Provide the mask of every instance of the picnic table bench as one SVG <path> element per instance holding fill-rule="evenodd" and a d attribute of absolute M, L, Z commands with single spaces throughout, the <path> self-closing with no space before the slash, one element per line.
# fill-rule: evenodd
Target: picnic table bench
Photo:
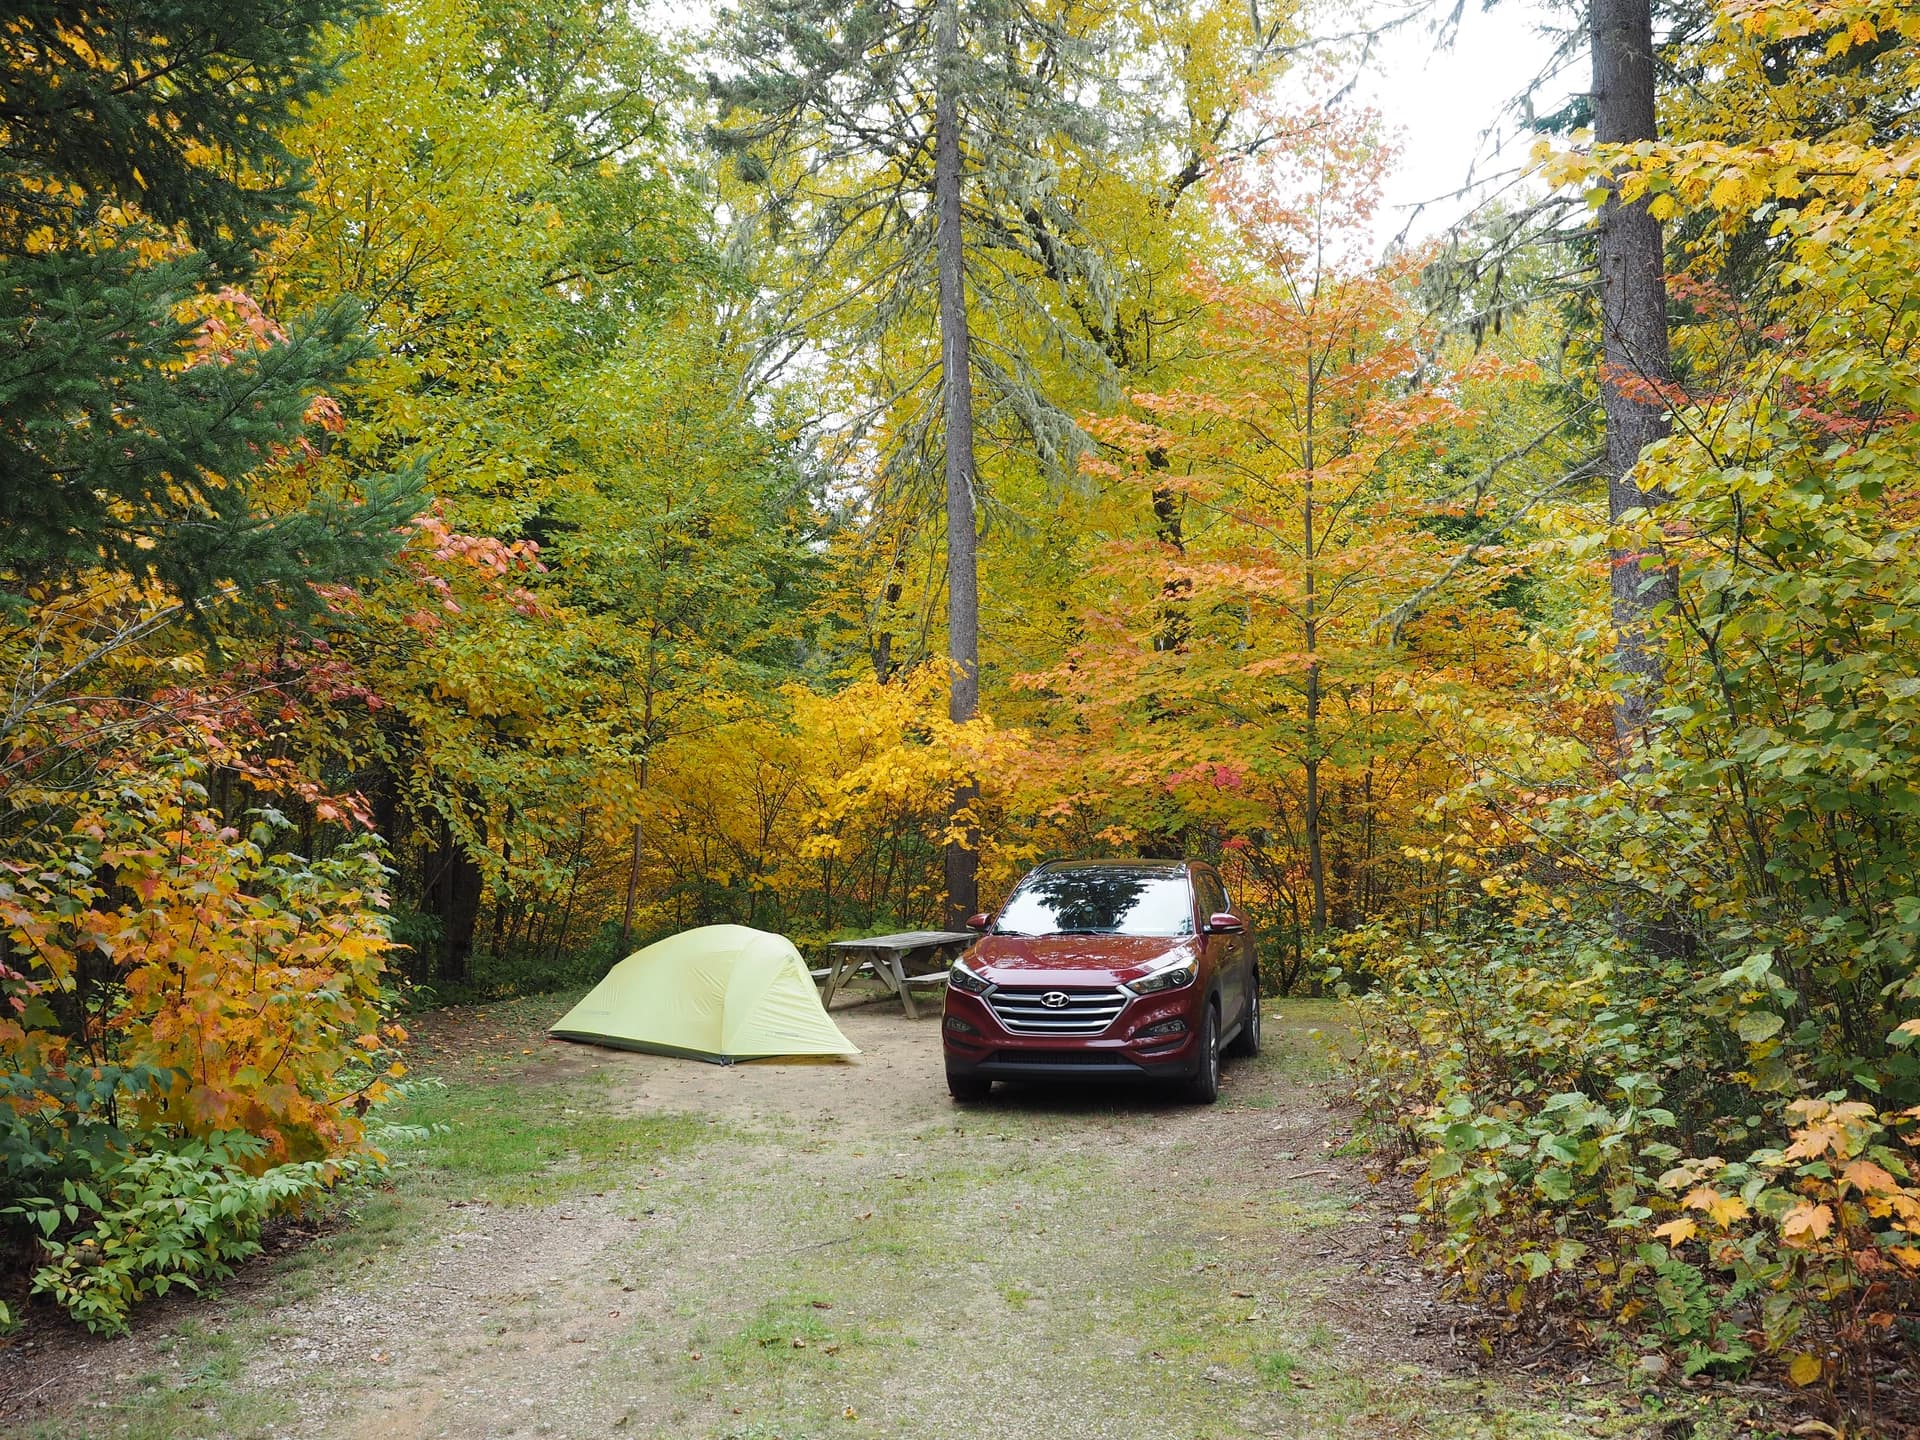
<path fill-rule="evenodd" d="M 971 931 L 916 931 L 831 942 L 830 963 L 824 978 L 822 1005 L 828 1008 L 840 987 L 863 967 L 870 967 L 882 984 L 901 999 L 907 1018 L 918 1019 L 912 991 L 915 986 L 945 985 L 947 968 L 958 953 L 978 937 Z M 926 968 L 931 961 L 936 968 Z"/>

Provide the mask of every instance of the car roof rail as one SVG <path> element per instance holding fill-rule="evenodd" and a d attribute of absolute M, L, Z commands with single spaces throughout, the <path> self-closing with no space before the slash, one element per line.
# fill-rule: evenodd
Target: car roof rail
<path fill-rule="evenodd" d="M 1206 863 L 1182 858 L 1178 859 L 1111 856 L 1078 858 L 1061 857 L 1040 862 L 1028 873 L 1038 873 L 1058 868 L 1110 866 L 1115 867 L 1133 867 L 1141 869 L 1187 870 Z"/>

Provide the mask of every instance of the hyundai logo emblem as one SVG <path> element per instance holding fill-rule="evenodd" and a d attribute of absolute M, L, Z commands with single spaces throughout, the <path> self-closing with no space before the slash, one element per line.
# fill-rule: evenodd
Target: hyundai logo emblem
<path fill-rule="evenodd" d="M 1063 992 L 1055 990 L 1047 992 L 1041 996 L 1041 1003 L 1048 1008 L 1056 1009 L 1065 1007 L 1068 1003 L 1068 996 Z"/>

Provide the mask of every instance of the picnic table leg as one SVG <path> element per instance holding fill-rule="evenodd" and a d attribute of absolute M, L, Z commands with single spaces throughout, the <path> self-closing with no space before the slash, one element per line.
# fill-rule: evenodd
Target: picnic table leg
<path fill-rule="evenodd" d="M 903 968 L 901 951 L 893 950 L 887 953 L 886 959 L 901 998 L 906 1016 L 911 1020 L 917 1020 L 917 1010 Z"/>
<path fill-rule="evenodd" d="M 870 962 L 875 976 L 885 989 L 894 994 L 900 993 L 901 986 L 896 977 L 898 970 L 897 966 L 889 968 L 887 953 L 883 951 L 866 953 L 861 963 L 865 964 Z"/>
<path fill-rule="evenodd" d="M 823 1010 L 829 1008 L 842 981 L 843 963 L 842 952 L 833 949 L 829 954 L 829 973 L 826 979 L 822 1001 Z"/>

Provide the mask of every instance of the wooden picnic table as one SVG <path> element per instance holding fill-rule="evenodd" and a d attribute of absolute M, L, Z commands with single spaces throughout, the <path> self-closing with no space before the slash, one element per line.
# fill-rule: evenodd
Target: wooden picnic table
<path fill-rule="evenodd" d="M 911 989 L 917 985 L 945 985 L 947 967 L 958 952 L 978 938 L 972 931 L 916 931 L 831 942 L 830 965 L 825 977 L 822 999 L 823 1008 L 831 1005 L 837 990 L 863 966 L 869 966 L 884 986 L 901 999 L 907 1017 L 918 1019 Z M 927 961 L 938 961 L 938 967 L 930 972 L 924 969 Z M 921 973 L 907 973 L 910 964 Z"/>

